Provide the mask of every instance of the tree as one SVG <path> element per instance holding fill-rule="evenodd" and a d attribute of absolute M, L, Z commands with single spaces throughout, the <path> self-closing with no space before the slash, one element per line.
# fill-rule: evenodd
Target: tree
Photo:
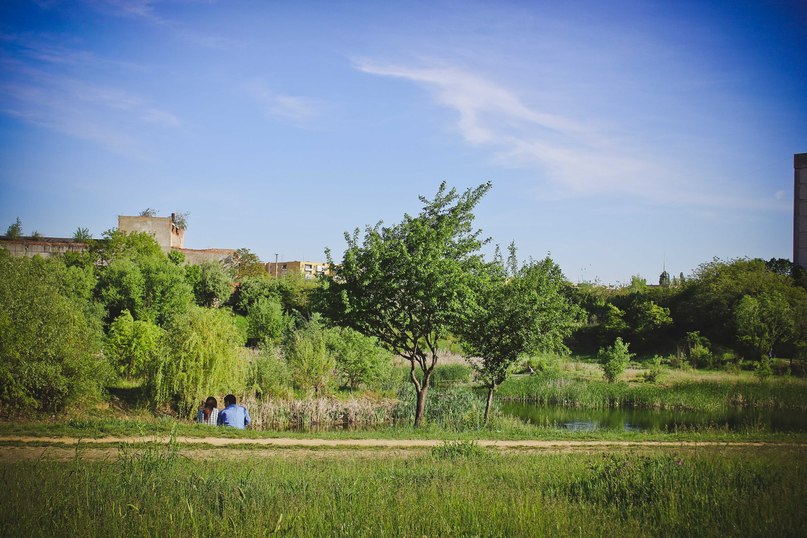
<path fill-rule="evenodd" d="M 74 402 L 99 397 L 104 384 L 112 373 L 103 355 L 99 353 L 101 336 L 101 325 L 91 304 L 88 286 L 85 286 L 83 269 L 67 267 L 59 259 L 27 258 L 14 258 L 5 249 L 0 249 L 0 402 L 5 409 L 21 411 L 28 409 L 55 412 Z"/>
<path fill-rule="evenodd" d="M 313 389 L 317 397 L 323 391 L 334 378 L 335 361 L 327 346 L 327 334 L 318 316 L 315 316 L 301 328 L 291 334 L 285 348 L 286 357 L 292 373 L 292 378 L 296 386 L 305 391 Z"/>
<path fill-rule="evenodd" d="M 240 359 L 240 335 L 233 322 L 232 315 L 223 309 L 208 309 L 192 305 L 184 312 L 171 319 L 166 328 L 165 344 L 167 360 L 162 362 L 159 369 L 153 372 L 154 378 L 149 381 L 155 388 L 154 405 L 173 404 L 182 416 L 188 416 L 200 401 L 211 394 L 236 393 L 243 389 L 246 378 L 246 362 Z"/>
<path fill-rule="evenodd" d="M 73 240 L 77 242 L 82 242 L 86 243 L 92 240 L 92 236 L 88 228 L 78 227 L 73 235 Z"/>
<path fill-rule="evenodd" d="M 164 333 L 163 329 L 147 321 L 134 320 L 128 310 L 122 313 L 111 325 L 106 341 L 105 350 L 111 362 L 118 370 L 119 374 L 129 379 L 142 379 L 146 381 L 149 394 L 153 392 L 153 384 L 156 373 L 160 369 L 161 363 L 164 359 L 163 343 Z"/>
<path fill-rule="evenodd" d="M 188 266 L 185 268 L 187 279 L 192 287 L 197 305 L 208 307 L 217 307 L 227 301 L 232 293 L 232 284 L 230 276 L 223 266 L 217 262 L 205 262 L 200 265 Z"/>
<path fill-rule="evenodd" d="M 485 421 L 489 419 L 490 408 L 495 390 L 506 378 L 512 366 L 522 354 L 536 352 L 541 350 L 554 352 L 566 350 L 563 340 L 579 322 L 581 311 L 569 302 L 563 291 L 567 283 L 559 267 L 548 257 L 539 262 L 531 262 L 519 268 L 515 256 L 515 248 L 511 245 L 511 260 L 506 268 L 493 263 L 487 274 L 478 279 L 478 295 L 476 306 L 469 320 L 456 329 L 467 352 L 481 361 L 474 365 L 488 390 L 485 411 Z"/>
<path fill-rule="evenodd" d="M 248 344 L 254 346 L 266 342 L 279 342 L 291 325 L 291 319 L 284 315 L 282 307 L 280 303 L 276 298 L 268 297 L 261 297 L 247 307 L 247 313 L 248 331 L 247 336 L 248 340 Z"/>
<path fill-rule="evenodd" d="M 177 211 L 177 212 L 172 213 L 172 219 L 177 228 L 181 230 L 187 230 L 188 220 L 191 212 L 181 212 Z"/>
<path fill-rule="evenodd" d="M 18 216 L 15 222 L 8 227 L 6 232 L 6 236 L 8 239 L 15 240 L 20 238 L 22 234 L 22 224 L 21 220 Z"/>
<path fill-rule="evenodd" d="M 240 281 L 244 278 L 265 276 L 267 274 L 265 267 L 256 254 L 252 253 L 248 248 L 239 248 L 233 253 L 231 261 L 231 265 L 234 275 L 235 281 Z"/>
<path fill-rule="evenodd" d="M 738 303 L 735 313 L 739 339 L 762 357 L 766 355 L 772 357 L 777 344 L 792 337 L 796 328 L 794 313 L 787 300 L 780 292 L 758 294 L 758 296 L 744 296 Z"/>
<path fill-rule="evenodd" d="M 152 208 L 147 208 L 145 209 L 139 213 L 139 216 L 146 217 L 156 217 L 157 213 L 157 210 Z"/>
<path fill-rule="evenodd" d="M 374 338 L 365 336 L 354 330 L 346 328 L 333 329 L 328 340 L 328 346 L 336 362 L 336 368 L 344 386 L 354 391 L 363 385 L 376 385 L 389 376 L 392 356 L 388 351 L 380 347 Z"/>
<path fill-rule="evenodd" d="M 625 342 L 618 336 L 613 345 L 599 350 L 598 357 L 604 376 L 609 383 L 614 383 L 627 367 L 633 354 L 629 353 L 629 344 Z"/>
<path fill-rule="evenodd" d="M 474 299 L 473 280 L 482 265 L 480 231 L 473 229 L 473 209 L 492 185 L 486 183 L 460 194 L 443 181 L 432 201 L 420 196 L 423 207 L 417 216 L 405 215 L 401 223 L 388 227 L 379 224 L 365 229 L 364 240 L 360 242 L 358 228 L 353 235 L 345 234 L 347 245 L 341 264 L 335 266 L 334 275 L 325 277 L 323 288 L 328 313 L 335 322 L 376 338 L 381 344 L 410 363 L 410 380 L 416 393 L 415 426 L 421 426 L 430 379 L 438 358 L 437 342 L 467 315 Z M 330 252 L 326 252 L 329 262 L 333 266 Z"/>

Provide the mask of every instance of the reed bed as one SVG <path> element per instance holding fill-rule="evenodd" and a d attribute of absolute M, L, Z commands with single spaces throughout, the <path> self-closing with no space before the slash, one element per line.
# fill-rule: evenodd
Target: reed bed
<path fill-rule="evenodd" d="M 399 404 L 398 399 L 357 397 L 341 399 L 323 397 L 303 399 L 258 400 L 254 398 L 247 398 L 242 402 L 250 411 L 253 428 L 260 430 L 274 430 L 328 428 L 372 427 L 392 424 L 395 410 Z"/>
<path fill-rule="evenodd" d="M 791 448 L 720 451 L 583 454 L 503 454 L 456 442 L 443 449 L 397 457 L 383 453 L 353 457 L 342 453 L 252 459 L 247 452 L 237 461 L 196 462 L 188 459 L 175 447 L 161 445 L 141 451 L 125 449 L 119 458 L 106 462 L 85 462 L 80 459 L 65 463 L 43 461 L 0 466 L 0 479 L 4 485 L 4 510 L 0 511 L 0 536 L 396 536 L 782 536 L 807 536 L 807 519 L 803 516 L 807 479 L 807 460 L 803 449 Z"/>
<path fill-rule="evenodd" d="M 595 409 L 604 408 L 635 407 L 653 409 L 704 411 L 716 411 L 732 407 L 760 408 L 807 411 L 807 383 L 803 380 L 779 379 L 767 382 L 752 381 L 731 383 L 707 381 L 691 381 L 675 383 L 668 386 L 645 383 L 636 384 L 620 383 L 611 383 L 595 380 L 585 381 L 560 377 L 533 375 L 512 378 L 502 384 L 497 393 L 498 398 L 505 400 L 531 402 L 546 405 Z"/>

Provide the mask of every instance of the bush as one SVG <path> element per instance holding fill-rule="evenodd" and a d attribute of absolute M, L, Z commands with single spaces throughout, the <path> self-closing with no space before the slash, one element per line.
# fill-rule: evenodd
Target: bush
<path fill-rule="evenodd" d="M 254 346 L 263 342 L 271 344 L 280 342 L 291 325 L 291 321 L 283 312 L 282 305 L 278 299 L 269 297 L 260 297 L 247 307 L 248 337 L 248 344 Z"/>
<path fill-rule="evenodd" d="M 5 409 L 56 411 L 84 399 L 96 399 L 100 397 L 103 385 L 113 375 L 105 358 L 100 352 L 101 332 L 100 319 L 92 314 L 95 310 L 87 298 L 87 290 L 76 277 L 82 271 L 77 268 L 68 268 L 59 260 L 47 260 L 40 258 L 12 258 L 6 250 L 0 248 L 0 360 L 0 401 Z"/>
<path fill-rule="evenodd" d="M 434 458 L 438 460 L 452 460 L 460 458 L 487 458 L 491 456 L 490 452 L 482 447 L 474 440 L 460 440 L 456 441 L 445 441 L 441 444 L 433 447 L 431 453 Z"/>
<path fill-rule="evenodd" d="M 362 386 L 378 390 L 390 376 L 392 365 L 392 357 L 391 353 L 380 347 L 375 339 L 365 336 L 358 332 L 349 328 L 333 329 L 329 332 L 328 344 L 329 349 L 335 358 L 337 371 L 343 386 L 355 390 Z"/>
<path fill-rule="evenodd" d="M 105 350 L 111 362 L 117 369 L 119 374 L 129 379 L 141 378 L 153 381 L 164 355 L 163 343 L 164 331 L 159 327 L 147 321 L 135 321 L 126 309 L 111 325 L 106 341 Z"/>
<path fill-rule="evenodd" d="M 296 387 L 304 391 L 313 390 L 317 396 L 333 382 L 334 378 L 335 361 L 327 346 L 327 333 L 316 315 L 312 320 L 306 322 L 304 326 L 291 334 L 285 346 L 285 355 L 292 372 L 292 378 Z"/>
<path fill-rule="evenodd" d="M 644 378 L 645 382 L 652 383 L 656 383 L 660 378 L 663 372 L 663 359 L 657 355 L 651 359 L 649 368 L 644 374 Z"/>
<path fill-rule="evenodd" d="M 281 355 L 279 348 L 265 343 L 260 348 L 259 352 L 252 362 L 248 373 L 247 388 L 253 392 L 262 399 L 267 398 L 291 398 L 293 394 L 292 374 L 288 364 Z"/>
<path fill-rule="evenodd" d="M 621 337 L 617 337 L 613 346 L 598 351 L 598 358 L 600 363 L 606 380 L 611 383 L 615 382 L 627 367 L 633 355 L 628 350 L 629 344 L 622 341 Z"/>

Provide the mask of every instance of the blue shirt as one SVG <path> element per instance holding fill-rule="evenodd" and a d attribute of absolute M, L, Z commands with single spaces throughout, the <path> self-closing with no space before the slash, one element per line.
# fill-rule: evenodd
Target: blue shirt
<path fill-rule="evenodd" d="M 231 404 L 219 412 L 217 422 L 218 426 L 228 426 L 240 429 L 245 429 L 245 427 L 251 423 L 251 418 L 246 408 L 235 404 Z"/>

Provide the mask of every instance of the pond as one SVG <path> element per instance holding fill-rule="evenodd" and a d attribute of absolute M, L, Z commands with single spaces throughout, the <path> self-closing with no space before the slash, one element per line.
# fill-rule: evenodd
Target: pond
<path fill-rule="evenodd" d="M 498 408 L 502 414 L 517 417 L 525 421 L 538 426 L 579 431 L 612 430 L 625 431 L 656 431 L 669 432 L 679 430 L 691 430 L 720 428 L 735 431 L 751 430 L 770 432 L 807 432 L 807 413 L 787 410 L 753 409 L 731 408 L 719 413 L 628 408 L 602 409 L 582 409 L 544 406 L 530 403 L 516 402 L 498 402 Z"/>

